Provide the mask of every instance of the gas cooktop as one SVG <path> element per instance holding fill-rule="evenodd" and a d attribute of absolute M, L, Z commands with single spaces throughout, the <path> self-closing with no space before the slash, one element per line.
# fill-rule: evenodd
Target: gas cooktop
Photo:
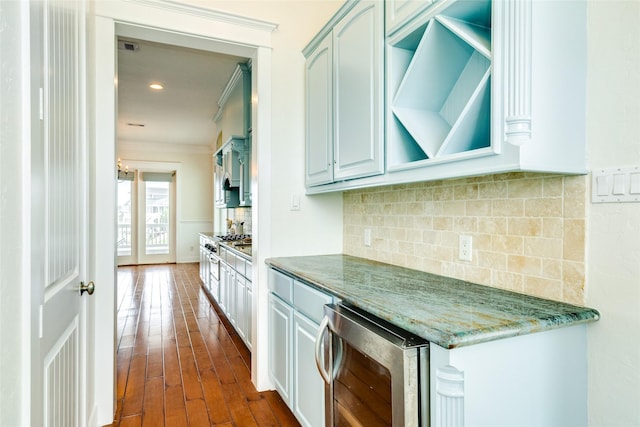
<path fill-rule="evenodd" d="M 214 237 L 223 241 L 241 241 L 248 240 L 252 239 L 250 234 L 225 234 L 223 235 L 215 235 Z"/>

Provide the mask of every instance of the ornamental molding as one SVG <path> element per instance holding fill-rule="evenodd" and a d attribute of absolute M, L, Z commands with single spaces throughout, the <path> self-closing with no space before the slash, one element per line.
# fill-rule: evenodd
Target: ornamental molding
<path fill-rule="evenodd" d="M 278 24 L 253 18 L 251 18 L 231 13 L 188 4 L 173 0 L 123 0 L 127 2 L 144 5 L 166 10 L 177 13 L 186 14 L 235 25 L 247 27 L 253 29 L 271 33 L 278 28 Z"/>

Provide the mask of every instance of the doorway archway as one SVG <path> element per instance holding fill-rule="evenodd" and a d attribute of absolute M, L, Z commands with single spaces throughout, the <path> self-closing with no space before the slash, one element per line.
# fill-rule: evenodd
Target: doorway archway
<path fill-rule="evenodd" d="M 91 219 L 97 224 L 95 241 L 99 242 L 92 249 L 95 261 L 91 267 L 97 283 L 103 283 L 103 290 L 95 301 L 93 328 L 95 340 L 89 355 L 95 357 L 95 363 L 102 368 L 95 372 L 93 384 L 87 384 L 88 389 L 95 390 L 96 407 L 92 411 L 91 424 L 109 424 L 114 412 L 115 378 L 115 353 L 114 340 L 104 338 L 115 335 L 115 241 L 116 225 L 114 172 L 116 145 L 116 113 L 115 82 L 117 36 L 130 37 L 252 58 L 252 107 L 253 139 L 252 156 L 258 164 L 269 164 L 271 79 L 271 32 L 276 28 L 274 24 L 172 2 L 151 4 L 143 1 L 113 2 L 95 2 L 93 29 L 93 73 L 90 80 L 93 85 L 93 124 L 90 137 L 92 146 L 91 183 L 92 200 Z M 270 180 L 265 180 L 259 187 L 254 184 L 253 232 L 258 233 L 263 228 L 267 234 L 270 220 L 268 202 L 271 189 Z M 266 365 L 266 343 L 259 342 L 264 333 L 254 338 L 253 348 L 258 357 L 252 357 L 252 379 L 258 390 L 267 387 L 269 383 Z M 269 253 L 266 235 L 256 243 L 260 264 Z M 266 296 L 256 291 L 253 304 L 259 312 L 266 305 Z M 254 271 L 254 283 L 266 283 L 266 267 Z M 253 182 L 257 184 L 258 166 L 252 168 Z"/>

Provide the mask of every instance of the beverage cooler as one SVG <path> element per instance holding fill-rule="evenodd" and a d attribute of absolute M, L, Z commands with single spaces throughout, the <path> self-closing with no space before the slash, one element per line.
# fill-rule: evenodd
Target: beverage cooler
<path fill-rule="evenodd" d="M 326 383 L 326 426 L 429 426 L 429 377 L 428 342 L 381 319 L 345 303 L 325 305 L 325 313 L 316 342 L 316 362 L 321 375 Z"/>

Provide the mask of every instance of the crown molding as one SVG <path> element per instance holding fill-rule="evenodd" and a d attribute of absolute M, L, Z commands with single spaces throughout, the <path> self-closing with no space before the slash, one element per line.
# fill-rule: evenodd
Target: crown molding
<path fill-rule="evenodd" d="M 176 153 L 214 154 L 214 144 L 201 145 L 195 144 L 176 144 L 155 142 L 129 141 L 119 141 L 117 145 L 117 150 L 132 151 L 153 152 Z"/>
<path fill-rule="evenodd" d="M 267 32 L 272 32 L 278 28 L 278 24 L 253 18 L 251 18 L 231 13 L 188 4 L 173 0 L 123 0 L 131 3 L 135 3 L 167 10 L 178 13 L 187 14 L 246 27 Z"/>

